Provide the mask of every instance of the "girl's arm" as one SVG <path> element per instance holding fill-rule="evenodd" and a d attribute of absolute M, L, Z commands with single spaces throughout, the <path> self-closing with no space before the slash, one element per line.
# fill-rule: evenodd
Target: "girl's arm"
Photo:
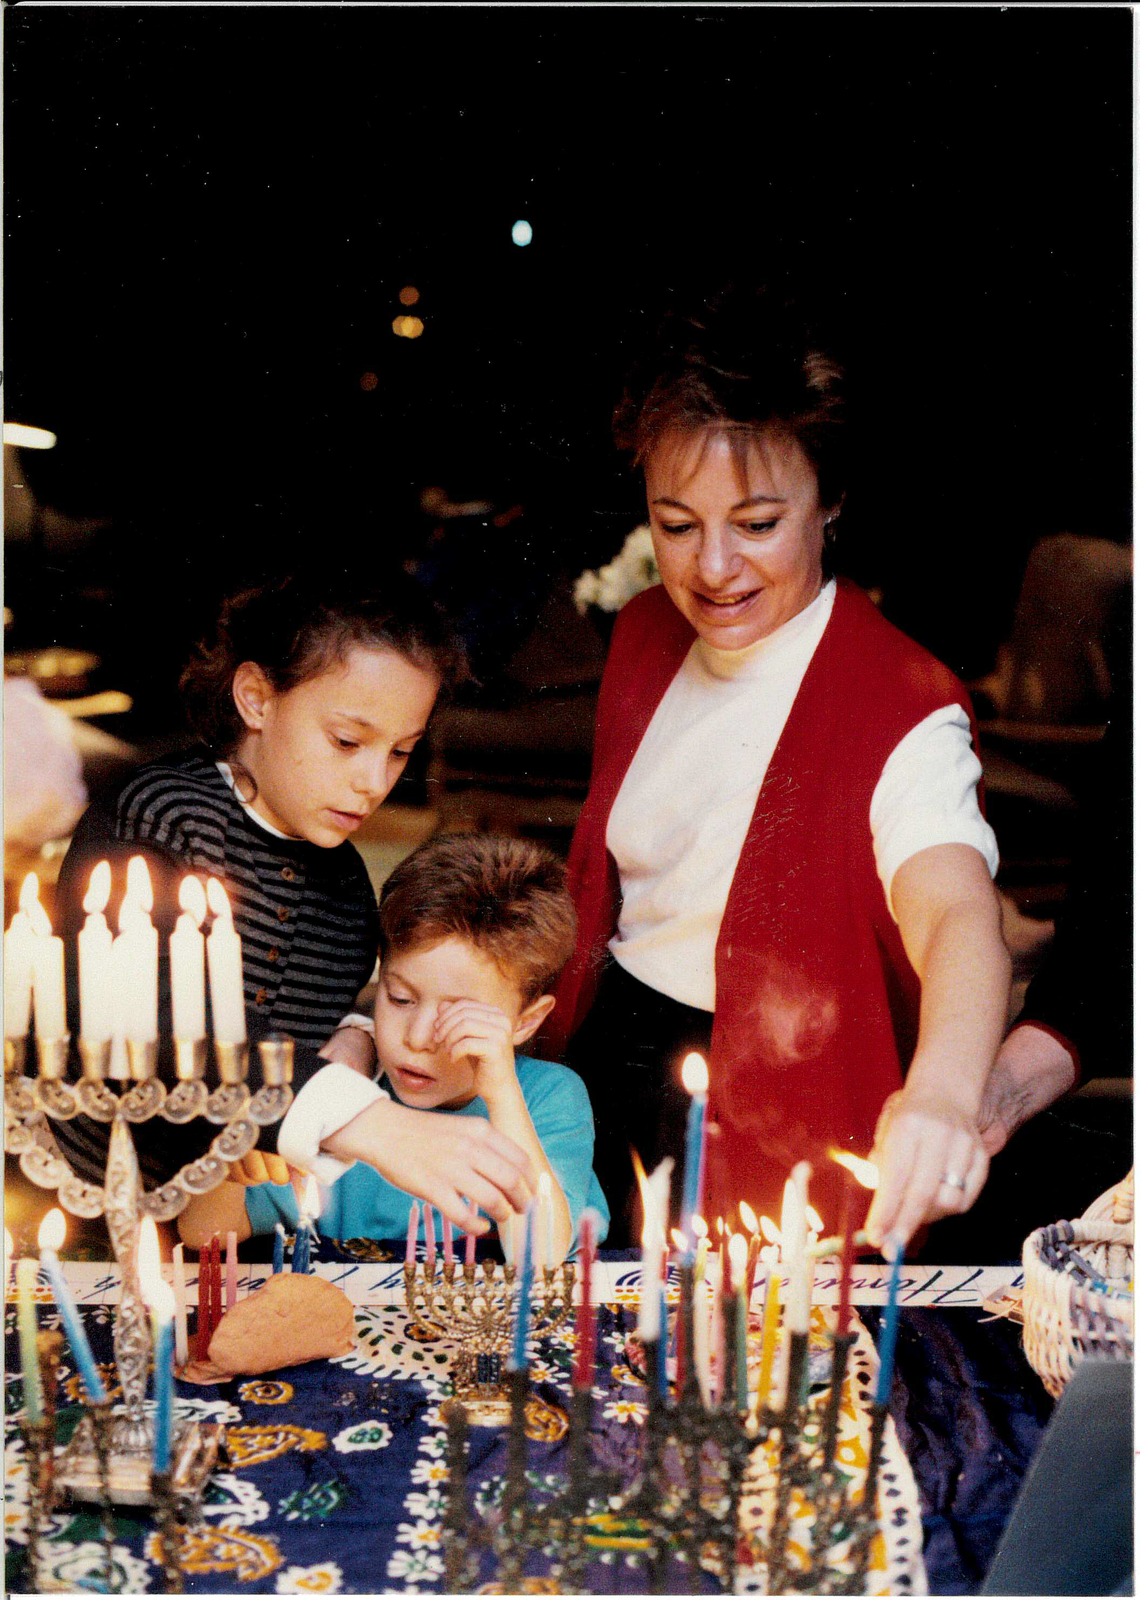
<path fill-rule="evenodd" d="M 921 1224 L 948 1214 L 968 1210 L 983 1188 L 989 1160 L 978 1128 L 983 1092 L 1004 1031 L 1010 984 L 1010 960 L 1002 939 L 1000 909 L 985 860 L 971 845 L 945 844 L 922 849 L 901 864 L 893 879 L 892 898 L 906 952 L 922 983 L 918 1041 L 904 1087 L 888 1098 L 879 1119 L 872 1158 L 880 1168 L 880 1182 L 867 1219 L 867 1232 L 878 1245 L 892 1232 L 908 1239 Z"/>

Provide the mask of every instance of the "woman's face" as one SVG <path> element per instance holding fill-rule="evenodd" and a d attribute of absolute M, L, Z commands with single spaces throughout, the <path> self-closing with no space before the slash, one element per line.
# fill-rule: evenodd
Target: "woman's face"
<path fill-rule="evenodd" d="M 646 472 L 647 497 L 654 547 L 663 585 L 674 604 L 702 638 L 718 649 L 740 650 L 769 635 L 815 599 L 822 585 L 823 530 L 827 512 L 820 502 L 816 471 L 796 441 L 779 437 L 748 443 L 743 475 L 729 438 L 724 432 L 664 436 L 648 460 Z"/>

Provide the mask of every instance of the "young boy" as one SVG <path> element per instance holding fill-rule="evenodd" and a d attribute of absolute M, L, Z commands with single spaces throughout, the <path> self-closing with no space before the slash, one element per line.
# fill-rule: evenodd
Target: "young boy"
<path fill-rule="evenodd" d="M 574 1071 L 515 1052 L 535 1033 L 555 1004 L 549 989 L 573 947 L 576 921 L 560 861 L 530 841 L 467 834 L 437 837 L 410 855 L 385 882 L 380 901 L 381 972 L 375 1007 L 375 1039 L 379 1067 L 393 1096 L 409 1108 L 485 1118 L 526 1152 L 536 1175 L 549 1174 L 554 1202 L 554 1247 L 559 1260 L 571 1248 L 582 1211 L 589 1203 L 608 1221 L 608 1208 L 592 1171 L 594 1124 L 587 1090 Z M 358 1160 L 323 1193 L 318 1228 L 327 1237 L 401 1238 L 406 1234 L 412 1198 Z M 291 1184 L 227 1184 L 189 1205 L 179 1219 L 179 1231 L 188 1244 L 199 1245 L 215 1232 L 235 1231 L 240 1239 L 297 1223 L 297 1199 Z M 494 1198 L 489 1189 L 466 1197 L 480 1207 Z"/>

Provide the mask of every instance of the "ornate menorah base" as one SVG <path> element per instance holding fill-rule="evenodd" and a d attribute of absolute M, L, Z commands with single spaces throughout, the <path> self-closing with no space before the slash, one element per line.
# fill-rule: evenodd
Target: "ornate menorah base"
<path fill-rule="evenodd" d="M 121 1415 L 111 1419 L 104 1458 L 92 1417 L 83 1417 L 69 1441 L 56 1458 L 54 1481 L 57 1491 L 78 1502 L 103 1502 L 107 1494 L 115 1505 L 155 1505 L 162 1499 L 153 1486 L 152 1442 L 148 1425 Z M 172 1444 L 170 1487 L 178 1514 L 185 1520 L 196 1517 L 204 1491 L 225 1440 L 221 1426 L 193 1422 L 174 1425 Z"/>

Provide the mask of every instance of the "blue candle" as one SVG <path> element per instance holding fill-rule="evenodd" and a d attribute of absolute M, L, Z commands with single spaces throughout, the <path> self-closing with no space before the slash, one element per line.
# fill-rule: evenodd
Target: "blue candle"
<path fill-rule="evenodd" d="M 518 1371 L 524 1370 L 526 1365 L 526 1349 L 529 1325 L 530 1297 L 534 1274 L 534 1261 L 532 1244 L 533 1202 L 527 1206 L 524 1218 L 523 1242 L 519 1270 L 519 1294 L 510 1369 Z"/>
<path fill-rule="evenodd" d="M 708 1071 L 702 1056 L 694 1053 L 686 1057 L 682 1067 L 682 1080 L 691 1097 L 687 1118 L 681 1218 L 681 1230 L 686 1236 L 686 1264 L 691 1264 L 694 1258 L 692 1239 L 692 1216 L 699 1208 L 703 1161 L 704 1132 L 707 1101 Z"/>
<path fill-rule="evenodd" d="M 898 1323 L 898 1297 L 901 1267 L 905 1245 L 895 1235 L 886 1241 L 886 1252 L 892 1255 L 892 1267 L 889 1283 L 888 1298 L 880 1335 L 879 1348 L 879 1370 L 874 1403 L 885 1406 L 889 1399 L 892 1381 Z"/>
<path fill-rule="evenodd" d="M 284 1264 L 285 1230 L 281 1223 L 277 1223 L 274 1230 L 273 1259 L 272 1271 L 274 1275 L 282 1273 Z"/>
<path fill-rule="evenodd" d="M 174 1354 L 173 1297 L 166 1283 L 159 1282 L 151 1287 L 152 1323 L 154 1342 L 154 1422 L 153 1467 L 156 1474 L 169 1471 L 173 1406 L 173 1360 Z"/>
<path fill-rule="evenodd" d="M 97 1369 L 78 1309 L 65 1280 L 58 1257 L 52 1249 L 42 1249 L 40 1260 L 47 1274 L 83 1384 L 90 1399 L 96 1403 L 106 1400 L 106 1392 Z"/>
<path fill-rule="evenodd" d="M 660 1396 L 667 1397 L 669 1388 L 668 1379 L 668 1342 L 667 1338 L 668 1322 L 665 1284 L 662 1283 L 659 1290 L 660 1300 L 659 1312 L 660 1318 L 659 1356 L 657 1377 L 658 1381 L 658 1392 Z M 678 1326 L 680 1321 L 680 1305 L 678 1305 Z"/>

